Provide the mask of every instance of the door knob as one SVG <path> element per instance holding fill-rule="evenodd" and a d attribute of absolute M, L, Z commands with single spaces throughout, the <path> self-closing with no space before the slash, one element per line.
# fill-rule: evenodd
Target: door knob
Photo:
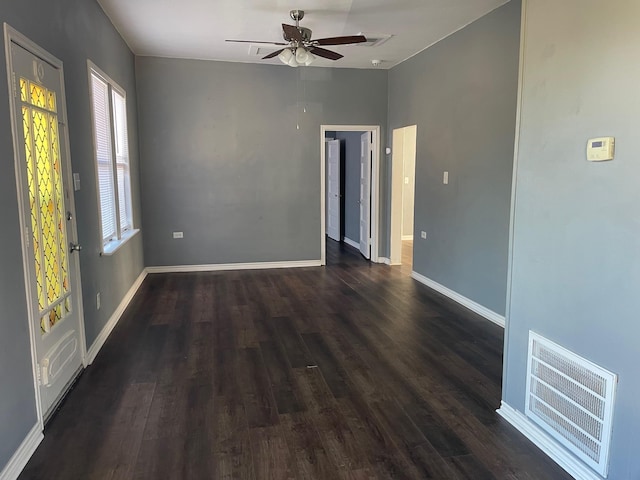
<path fill-rule="evenodd" d="M 82 246 L 78 244 L 75 244 L 71 242 L 70 241 L 69 248 L 70 253 L 72 253 L 75 251 L 80 251 L 82 250 Z"/>

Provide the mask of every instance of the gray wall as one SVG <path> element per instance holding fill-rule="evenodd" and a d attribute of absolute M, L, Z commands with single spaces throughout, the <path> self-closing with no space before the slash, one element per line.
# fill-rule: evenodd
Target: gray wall
<path fill-rule="evenodd" d="M 84 247 L 80 257 L 87 341 L 91 344 L 143 267 L 141 237 L 131 241 L 112 257 L 99 258 L 99 231 L 86 60 L 91 59 L 125 88 L 128 94 L 133 186 L 135 201 L 134 218 L 139 223 L 136 117 L 134 57 L 95 1 L 69 0 L 54 2 L 43 0 L 21 0 L 21 2 L 0 2 L 0 21 L 8 23 L 64 62 L 70 140 L 73 169 L 81 175 L 82 190 L 76 193 L 76 202 L 79 238 Z M 3 226 L 0 235 L 0 303 L 2 310 L 0 317 L 0 383 L 2 390 L 0 397 L 0 471 L 36 422 L 36 418 L 27 321 L 27 313 L 22 269 L 17 200 L 6 74 L 6 64 L 4 60 L 0 64 L 0 168 L 3 173 L 0 177 L 0 222 Z M 98 313 L 95 308 L 96 291 L 102 291 L 102 308 Z"/>
<path fill-rule="evenodd" d="M 640 119 L 640 66 L 638 62 L 640 3 L 635 0 L 617 0 L 606 4 L 606 24 L 602 23 L 602 2 L 529 0 L 527 4 L 521 137 L 517 169 L 512 291 L 506 339 L 506 369 L 503 398 L 513 407 L 523 412 L 525 399 L 525 378 L 528 331 L 532 330 L 619 375 L 613 432 L 610 480 L 640 478 L 640 457 L 637 452 L 640 435 L 638 352 L 640 297 L 638 290 L 640 283 L 640 164 L 638 160 Z M 586 140 L 600 136 L 616 136 L 617 152 L 614 162 L 595 164 L 586 161 Z"/>
<path fill-rule="evenodd" d="M 344 223 L 344 228 L 343 235 L 347 238 L 356 242 L 360 242 L 360 207 L 359 203 L 360 191 L 360 165 L 361 135 L 365 132 L 355 132 L 344 131 L 335 133 L 335 138 L 341 140 L 341 151 L 344 164 L 343 174 L 344 178 L 344 189 L 343 193 L 344 199 L 343 209 Z"/>
<path fill-rule="evenodd" d="M 387 71 L 318 68 L 294 69 L 278 66 L 141 57 L 136 59 L 140 121 L 143 219 L 145 258 L 148 265 L 216 264 L 242 262 L 309 260 L 320 259 L 320 124 L 372 124 L 384 126 L 387 120 Z M 184 239 L 172 240 L 172 231 L 184 231 Z"/>
<path fill-rule="evenodd" d="M 427 240 L 416 239 L 414 245 L 414 270 L 427 277 L 500 314 L 505 312 L 509 217 L 517 91 L 520 19 L 520 1 L 514 0 L 391 70 L 389 76 L 389 133 L 395 128 L 416 124 L 418 132 L 416 166 L 415 231 L 427 231 Z M 443 171 L 450 171 L 449 185 L 442 185 Z"/>

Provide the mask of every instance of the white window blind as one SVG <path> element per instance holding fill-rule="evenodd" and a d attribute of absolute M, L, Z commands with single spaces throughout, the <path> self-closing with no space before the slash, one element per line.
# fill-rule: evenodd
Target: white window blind
<path fill-rule="evenodd" d="M 126 99 L 124 92 L 104 74 L 90 64 L 91 89 L 94 125 L 94 134 L 101 223 L 103 245 L 106 251 L 118 243 L 125 233 L 133 229 L 128 134 L 127 128 Z"/>
<path fill-rule="evenodd" d="M 120 220 L 120 227 L 122 231 L 126 231 L 132 228 L 132 223 L 130 185 L 129 157 L 128 134 L 126 120 L 126 102 L 124 96 L 113 90 L 113 109 L 116 156 L 116 169 L 118 197 Z"/>
<path fill-rule="evenodd" d="M 107 242 L 117 238 L 115 196 L 113 172 L 111 133 L 109 107 L 109 85 L 94 74 L 91 75 L 92 83 L 94 131 L 100 206 L 103 242 Z"/>

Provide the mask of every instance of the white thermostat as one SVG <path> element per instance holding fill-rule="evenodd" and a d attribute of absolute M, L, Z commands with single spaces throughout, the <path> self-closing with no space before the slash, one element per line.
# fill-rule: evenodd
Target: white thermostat
<path fill-rule="evenodd" d="M 587 160 L 593 162 L 608 161 L 614 159 L 615 151 L 615 137 L 602 137 L 589 140 L 587 146 Z"/>

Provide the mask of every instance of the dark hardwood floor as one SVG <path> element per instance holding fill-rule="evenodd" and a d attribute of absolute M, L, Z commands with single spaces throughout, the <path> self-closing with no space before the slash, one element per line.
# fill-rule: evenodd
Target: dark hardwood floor
<path fill-rule="evenodd" d="M 149 275 L 97 358 L 84 373 L 46 429 L 44 441 L 26 467 L 20 479 L 372 479 L 571 479 L 495 413 L 500 401 L 503 330 L 451 303 L 408 277 L 409 268 L 368 264 L 355 250 L 329 241 L 327 268 L 185 274 Z"/>

